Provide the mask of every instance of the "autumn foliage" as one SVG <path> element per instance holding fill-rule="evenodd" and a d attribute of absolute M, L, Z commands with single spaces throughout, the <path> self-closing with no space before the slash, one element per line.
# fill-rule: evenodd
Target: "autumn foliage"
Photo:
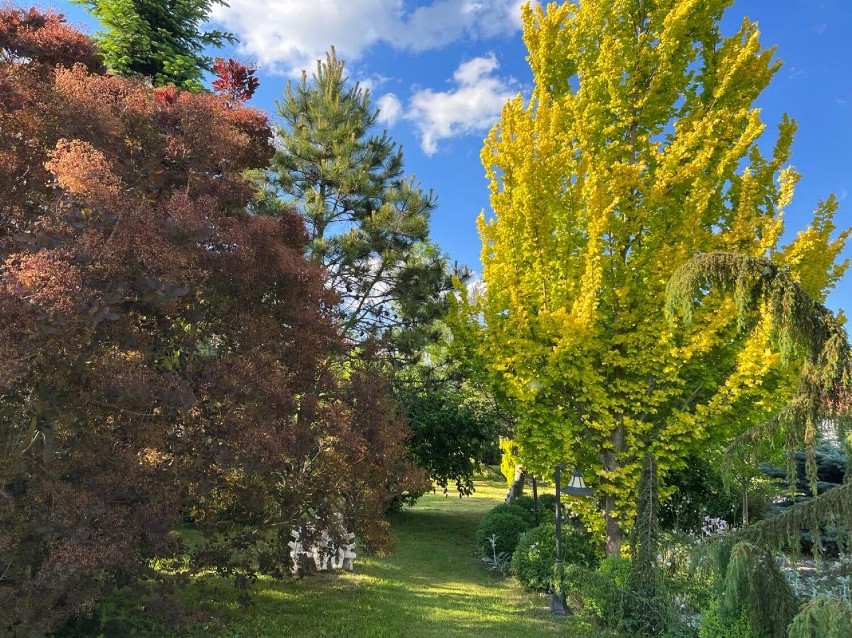
<path fill-rule="evenodd" d="M 405 432 L 365 359 L 344 374 L 329 363 L 342 347 L 326 310 L 333 307 L 319 269 L 304 258 L 305 232 L 296 214 L 257 218 L 245 212 L 253 191 L 242 172 L 266 166 L 273 152 L 266 115 L 218 95 L 189 93 L 105 74 L 93 44 L 54 15 L 8 9 L 0 12 L 0 503 L 0 634 L 25 635 L 55 630 L 70 617 L 89 612 L 103 593 L 151 572 L 150 559 L 180 552 L 174 530 L 184 522 L 195 526 L 204 540 L 191 548 L 193 567 L 212 567 L 245 583 L 257 572 L 284 575 L 289 530 L 299 526 L 322 529 L 339 515 L 371 545 L 389 541 L 382 514 L 394 498 L 424 487 L 422 475 L 412 470 L 404 453 Z"/>
<path fill-rule="evenodd" d="M 217 78 L 212 84 L 213 88 L 219 93 L 235 101 L 242 102 L 249 100 L 257 89 L 259 85 L 259 81 L 255 76 L 256 69 L 232 59 L 216 58 L 213 67 L 213 71 Z"/>

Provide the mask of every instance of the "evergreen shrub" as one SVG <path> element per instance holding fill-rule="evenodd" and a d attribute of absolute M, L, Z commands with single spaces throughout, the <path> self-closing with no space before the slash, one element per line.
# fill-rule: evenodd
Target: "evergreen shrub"
<path fill-rule="evenodd" d="M 553 521 L 555 512 L 556 497 L 552 494 L 547 493 L 545 494 L 539 494 L 538 499 L 539 522 Z M 512 500 L 512 505 L 517 505 L 534 515 L 535 507 L 535 499 L 530 495 L 523 494 Z"/>
<path fill-rule="evenodd" d="M 788 638 L 847 638 L 852 632 L 852 604 L 844 600 L 833 598 L 816 598 L 808 603 L 793 620 L 788 629 Z"/>
<path fill-rule="evenodd" d="M 770 552 L 765 549 L 746 543 L 739 543 L 733 547 L 725 575 L 719 615 L 729 625 L 734 624 L 741 615 L 747 614 L 750 625 L 756 635 L 777 638 L 787 638 L 787 628 L 798 612 L 799 604 L 788 582 L 774 560 Z"/>
<path fill-rule="evenodd" d="M 499 554 L 504 552 L 508 556 L 512 555 L 517 545 L 520 535 L 531 527 L 527 520 L 511 513 L 503 513 L 499 512 L 494 514 L 488 514 L 481 522 L 477 530 L 476 537 L 477 548 L 482 556 L 490 556 L 494 550 Z M 489 538 L 493 535 L 497 535 L 496 547 L 492 550 Z"/>
<path fill-rule="evenodd" d="M 547 513 L 552 517 L 556 509 L 556 497 L 554 494 L 546 493 L 539 495 L 538 502 L 540 514 Z"/>
<path fill-rule="evenodd" d="M 747 613 L 744 609 L 739 615 L 727 622 L 723 621 L 720 614 L 721 603 L 719 599 L 713 599 L 707 608 L 702 612 L 699 630 L 699 638 L 756 638 L 750 626 Z"/>
<path fill-rule="evenodd" d="M 500 513 L 508 513 L 519 517 L 526 521 L 532 527 L 534 524 L 534 515 L 531 511 L 513 502 L 514 503 L 505 503 L 498 505 L 490 510 L 486 516 L 491 516 Z"/>
<path fill-rule="evenodd" d="M 528 530 L 521 536 L 512 558 L 512 572 L 521 584 L 528 588 L 540 591 L 546 591 L 551 590 L 553 585 L 556 554 L 555 544 L 556 540 L 555 524 L 545 523 L 538 527 Z"/>
<path fill-rule="evenodd" d="M 512 569 L 519 582 L 529 588 L 543 591 L 552 590 L 556 555 L 556 523 L 545 522 L 538 527 L 525 532 L 520 538 L 512 560 Z M 597 546 L 592 537 L 586 530 L 567 523 L 562 527 L 562 543 L 563 561 L 565 565 L 576 565 L 593 570 L 598 564 L 599 556 Z"/>
<path fill-rule="evenodd" d="M 594 617 L 603 625 L 616 630 L 622 625 L 624 615 L 623 604 L 626 588 L 624 584 L 599 571 L 589 569 L 579 565 L 567 565 L 565 571 L 565 585 L 566 591 L 581 599 L 584 610 Z"/>
<path fill-rule="evenodd" d="M 626 587 L 632 564 L 630 558 L 619 556 L 608 556 L 600 564 L 598 568 L 598 573 L 610 580 L 617 586 L 622 587 Z"/>
<path fill-rule="evenodd" d="M 515 497 L 511 502 L 512 505 L 516 505 L 522 508 L 533 514 L 535 505 L 534 502 L 534 498 L 530 495 L 524 494 Z"/>

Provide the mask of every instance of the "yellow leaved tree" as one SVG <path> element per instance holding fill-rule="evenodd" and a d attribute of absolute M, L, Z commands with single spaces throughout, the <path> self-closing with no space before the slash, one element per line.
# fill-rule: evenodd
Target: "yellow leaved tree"
<path fill-rule="evenodd" d="M 759 143 L 765 128 L 754 102 L 781 64 L 759 43 L 757 26 L 746 19 L 735 35 L 723 38 L 718 23 L 732 0 L 584 0 L 578 4 L 527 5 L 523 10 L 523 30 L 535 83 L 530 100 L 511 99 L 487 139 L 481 156 L 490 180 L 492 216 L 480 218 L 485 289 L 472 313 L 480 313 L 481 335 L 477 353 L 497 390 L 511 401 L 517 420 L 514 434 L 525 466 L 538 473 L 549 473 L 555 464 L 577 465 L 595 490 L 606 519 L 608 554 L 619 552 L 625 522 L 632 513 L 642 460 L 650 451 L 662 472 L 682 466 L 685 458 L 728 440 L 777 411 L 792 395 L 800 372 L 795 363 L 782 366 L 771 312 L 757 313 L 748 323 L 736 312 L 735 301 L 715 291 L 705 291 L 689 325 L 672 325 L 665 316 L 666 285 L 676 268 L 698 253 L 713 251 L 733 252 L 782 264 L 811 296 L 820 301 L 846 270 L 846 263 L 836 263 L 848 232 L 835 233 L 833 196 L 818 206 L 811 225 L 786 246 L 780 246 L 783 212 L 790 202 L 798 175 L 788 162 L 796 124 L 785 117 L 779 125 L 772 154 L 763 154 Z"/>

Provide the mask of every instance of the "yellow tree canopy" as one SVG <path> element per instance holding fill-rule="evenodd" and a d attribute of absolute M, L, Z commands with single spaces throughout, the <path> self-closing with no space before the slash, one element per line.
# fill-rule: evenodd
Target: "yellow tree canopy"
<path fill-rule="evenodd" d="M 797 281 L 818 301 L 842 275 L 847 265 L 835 263 L 848 233 L 834 233 L 835 198 L 819 204 L 812 224 L 788 246 L 780 247 L 784 210 L 791 201 L 798 174 L 788 163 L 796 124 L 786 117 L 779 125 L 772 154 L 764 155 L 760 143 L 765 126 L 754 103 L 780 66 L 772 51 L 760 47 L 757 25 L 746 19 L 733 37 L 722 37 L 718 23 L 731 0 L 584 0 L 579 4 L 527 5 L 523 10 L 523 32 L 536 85 L 528 103 L 519 95 L 505 106 L 500 120 L 485 141 L 482 157 L 490 182 L 493 216 L 480 218 L 484 288 L 479 308 L 485 329 L 479 353 L 498 389 L 513 400 L 519 418 L 515 433 L 525 464 L 542 473 L 558 462 L 577 463 L 597 489 L 611 518 L 629 511 L 643 456 L 649 451 L 657 456 L 661 471 L 679 466 L 687 455 L 727 439 L 778 409 L 795 386 L 798 371 L 781 363 L 769 312 L 759 316 L 747 332 L 738 322 L 733 301 L 711 291 L 702 301 L 688 327 L 672 326 L 665 317 L 666 284 L 677 267 L 699 252 L 729 251 L 788 265 Z"/>

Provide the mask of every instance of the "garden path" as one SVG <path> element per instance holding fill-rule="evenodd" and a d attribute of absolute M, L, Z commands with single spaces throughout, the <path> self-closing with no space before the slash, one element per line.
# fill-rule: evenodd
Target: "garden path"
<path fill-rule="evenodd" d="M 397 540 L 393 555 L 357 559 L 355 574 L 313 577 L 281 583 L 260 581 L 255 604 L 247 613 L 236 613 L 216 632 L 209 624 L 205 635 L 260 638 L 284 635 L 295 638 L 437 638 L 486 636 L 490 638 L 548 638 L 558 636 L 574 638 L 602 638 L 601 633 L 577 618 L 558 618 L 548 612 L 548 597 L 524 591 L 514 580 L 507 580 L 487 571 L 472 547 L 476 527 L 487 510 L 502 501 L 506 484 L 479 482 L 475 496 L 462 499 L 438 494 L 424 496 L 415 507 L 391 517 L 392 529 Z"/>

